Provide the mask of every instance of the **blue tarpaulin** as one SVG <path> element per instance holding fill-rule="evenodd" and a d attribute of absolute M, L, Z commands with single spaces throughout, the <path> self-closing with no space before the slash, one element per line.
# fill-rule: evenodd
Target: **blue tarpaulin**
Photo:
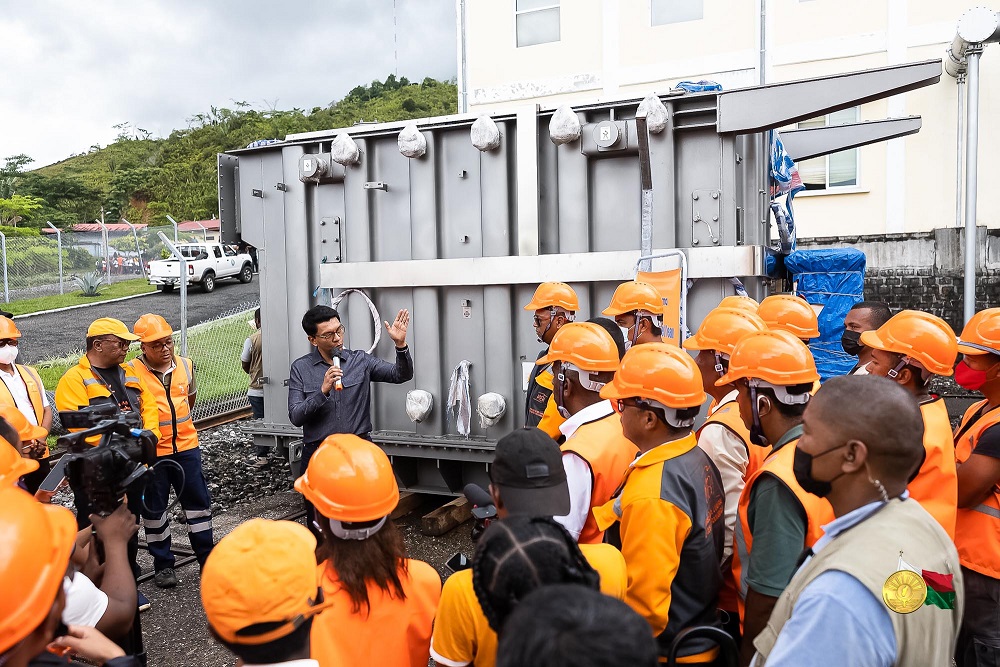
<path fill-rule="evenodd" d="M 796 251 L 789 254 L 784 261 L 787 270 L 797 284 L 797 292 L 811 304 L 822 307 L 818 316 L 821 337 L 810 342 L 810 346 L 823 382 L 832 377 L 848 374 L 857 362 L 857 357 L 845 354 L 841 345 L 844 318 L 853 305 L 863 300 L 863 283 L 866 264 L 864 252 L 851 248 L 835 249 Z"/>

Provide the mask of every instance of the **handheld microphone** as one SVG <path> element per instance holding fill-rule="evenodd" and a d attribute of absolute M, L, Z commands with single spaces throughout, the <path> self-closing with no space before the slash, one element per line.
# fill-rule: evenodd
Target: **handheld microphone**
<path fill-rule="evenodd" d="M 339 391 L 343 389 L 342 377 L 338 377 L 335 381 L 335 390 Z M 341 362 L 339 356 L 333 356 L 333 366 L 339 369 L 341 368 Z"/>
<path fill-rule="evenodd" d="M 476 506 L 483 507 L 493 505 L 493 501 L 490 495 L 478 485 L 470 483 L 463 488 L 463 493 L 469 502 Z"/>

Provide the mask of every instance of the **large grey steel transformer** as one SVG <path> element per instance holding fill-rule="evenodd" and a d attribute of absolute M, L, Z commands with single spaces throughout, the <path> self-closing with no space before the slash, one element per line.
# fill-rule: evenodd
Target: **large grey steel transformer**
<path fill-rule="evenodd" d="M 453 495 L 467 482 L 485 483 L 495 439 L 521 424 L 526 370 L 539 350 L 525 305 L 539 281 L 569 281 L 579 293 L 583 318 L 599 313 L 620 281 L 632 279 L 640 256 L 642 218 L 651 224 L 652 255 L 681 248 L 687 261 L 687 326 L 692 329 L 732 288 L 729 278 L 738 276 L 753 296 L 766 295 L 769 241 L 768 130 L 937 82 L 942 72 L 939 60 L 830 77 L 722 92 L 660 96 L 667 112 L 666 125 L 640 137 L 635 118 L 639 99 L 574 106 L 580 137 L 557 146 L 549 137 L 553 111 L 527 106 L 480 119 L 472 145 L 472 116 L 457 116 L 356 127 L 289 136 L 283 142 L 219 155 L 220 216 L 227 242 L 241 238 L 257 247 L 260 259 L 266 419 L 251 429 L 258 444 L 288 445 L 300 436 L 286 416 L 288 365 L 309 348 L 298 321 L 309 306 L 351 287 L 367 292 L 384 316 L 406 307 L 413 313 L 408 339 L 415 359 L 415 379 L 403 385 L 373 386 L 373 438 L 389 452 L 404 489 Z M 918 131 L 919 117 L 816 130 L 783 132 L 783 141 L 794 158 L 812 157 Z M 457 420 L 446 418 L 453 370 L 468 360 L 472 426 L 467 438 L 458 432 Z M 354 294 L 341 304 L 352 348 L 367 349 L 373 342 L 372 318 L 365 300 Z M 476 399 L 490 391 L 504 397 L 507 410 L 492 426 L 481 426 Z M 433 395 L 433 410 L 418 424 L 404 410 L 407 391 L 422 389 Z M 640 146 L 648 146 L 648 181 L 640 181 Z M 392 344 L 384 338 L 374 353 L 390 359 Z M 652 270 L 675 268 L 677 259 L 654 260 Z"/>

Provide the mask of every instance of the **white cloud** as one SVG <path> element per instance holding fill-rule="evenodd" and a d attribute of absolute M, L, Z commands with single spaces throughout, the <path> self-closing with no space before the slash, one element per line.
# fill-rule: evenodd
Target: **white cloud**
<path fill-rule="evenodd" d="M 26 152 L 40 166 L 115 140 L 115 123 L 130 122 L 160 137 L 186 125 L 187 119 L 214 106 L 231 106 L 234 99 L 262 107 L 313 109 L 339 99 L 356 85 L 380 79 L 393 72 L 417 81 L 426 76 L 448 80 L 456 75 L 454 0 L 395 0 L 396 38 L 394 47 L 393 0 L 303 0 L 280 2 L 269 0 L 104 0 L 97 2 L 50 0 L 29 3 L 1 0 L 5 21 L 0 23 L 0 39 L 6 55 L 3 93 L 0 97 L 0 157 Z"/>

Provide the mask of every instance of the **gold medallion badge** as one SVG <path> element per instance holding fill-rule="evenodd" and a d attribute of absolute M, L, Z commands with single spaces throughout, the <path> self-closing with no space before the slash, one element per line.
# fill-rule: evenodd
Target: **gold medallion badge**
<path fill-rule="evenodd" d="M 923 605 L 927 595 L 926 583 L 920 575 L 910 570 L 901 569 L 888 577 L 883 586 L 882 593 L 884 602 L 889 609 L 901 614 L 906 614 L 914 612 Z"/>

